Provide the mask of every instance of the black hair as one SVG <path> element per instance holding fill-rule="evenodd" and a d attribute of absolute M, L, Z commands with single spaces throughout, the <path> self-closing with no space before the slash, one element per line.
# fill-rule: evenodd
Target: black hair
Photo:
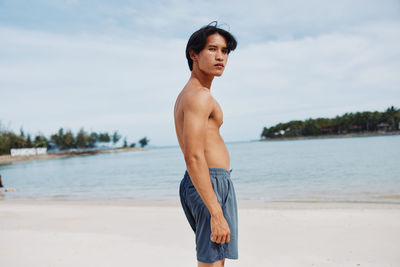
<path fill-rule="evenodd" d="M 217 33 L 224 37 L 226 41 L 227 45 L 228 53 L 234 50 L 237 46 L 237 42 L 235 38 L 232 34 L 225 30 L 218 27 L 217 21 L 214 21 L 209 24 L 203 27 L 192 34 L 187 44 L 186 49 L 186 57 L 188 62 L 189 68 L 192 72 L 193 66 L 193 61 L 190 56 L 189 52 L 192 50 L 197 54 L 205 47 L 207 40 L 208 36 Z"/>

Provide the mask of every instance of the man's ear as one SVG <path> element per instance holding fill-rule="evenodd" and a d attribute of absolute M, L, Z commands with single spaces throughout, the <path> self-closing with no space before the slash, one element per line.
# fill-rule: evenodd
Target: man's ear
<path fill-rule="evenodd" d="M 189 53 L 190 57 L 192 60 L 193 61 L 197 61 L 197 56 L 198 56 L 195 52 L 194 50 L 190 50 Z"/>

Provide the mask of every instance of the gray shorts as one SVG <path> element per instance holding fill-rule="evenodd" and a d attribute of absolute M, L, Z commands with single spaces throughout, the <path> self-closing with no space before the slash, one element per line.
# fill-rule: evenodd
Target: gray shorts
<path fill-rule="evenodd" d="M 214 191 L 221 206 L 226 219 L 230 228 L 230 243 L 220 244 L 211 241 L 210 214 L 206 206 L 194 187 L 187 171 L 186 172 L 180 184 L 180 199 L 185 214 L 191 227 L 195 233 L 196 241 L 197 260 L 201 262 L 211 263 L 225 258 L 232 259 L 238 259 L 238 221 L 237 204 L 234 187 L 230 177 L 230 171 L 222 168 L 210 168 L 209 171 L 212 184 Z"/>

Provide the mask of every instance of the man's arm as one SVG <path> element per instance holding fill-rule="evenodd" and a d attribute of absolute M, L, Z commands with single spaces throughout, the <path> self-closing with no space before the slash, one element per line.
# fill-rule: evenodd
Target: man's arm
<path fill-rule="evenodd" d="M 183 136 L 184 148 L 184 155 L 187 168 L 193 184 L 209 211 L 211 216 L 211 241 L 218 243 L 230 242 L 230 230 L 225 218 L 221 207 L 213 189 L 210 178 L 208 165 L 206 161 L 204 152 L 205 146 L 208 119 L 213 107 L 213 100 L 209 92 L 201 91 L 189 96 L 183 110 L 184 112 Z"/>

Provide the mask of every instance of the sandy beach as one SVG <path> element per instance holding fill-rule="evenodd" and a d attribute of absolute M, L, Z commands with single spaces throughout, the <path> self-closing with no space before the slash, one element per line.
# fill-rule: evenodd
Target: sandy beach
<path fill-rule="evenodd" d="M 13 267 L 20 266 L 183 266 L 196 266 L 194 236 L 178 203 L 145 203 L 117 201 L 90 202 L 84 201 L 21 201 L 4 199 L 0 204 L 0 248 L 1 266 Z M 239 260 L 235 261 L 228 260 L 225 266 L 280 266 L 285 267 L 308 266 L 374 266 L 379 267 L 400 266 L 400 205 L 392 204 L 348 203 L 268 203 L 255 205 L 251 204 L 239 205 Z"/>

